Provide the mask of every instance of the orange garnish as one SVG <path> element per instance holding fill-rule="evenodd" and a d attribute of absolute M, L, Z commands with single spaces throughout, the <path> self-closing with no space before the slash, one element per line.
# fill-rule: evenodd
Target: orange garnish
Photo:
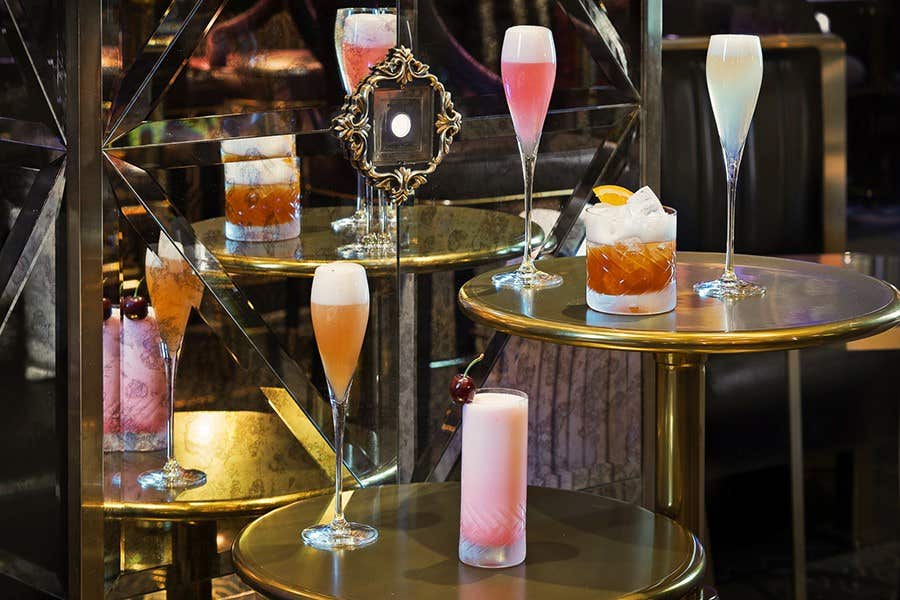
<path fill-rule="evenodd" d="M 594 193 L 601 202 L 612 205 L 619 206 L 625 205 L 629 197 L 633 195 L 633 192 L 623 187 L 615 185 L 601 185 L 593 188 Z"/>

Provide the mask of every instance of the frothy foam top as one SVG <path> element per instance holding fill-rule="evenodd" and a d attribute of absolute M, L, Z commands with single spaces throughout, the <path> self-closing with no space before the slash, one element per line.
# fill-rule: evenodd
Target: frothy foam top
<path fill-rule="evenodd" d="M 708 53 L 721 58 L 733 58 L 759 56 L 761 52 L 760 40 L 757 36 L 749 35 L 723 34 L 710 36 L 708 49 Z"/>
<path fill-rule="evenodd" d="M 256 185 L 292 183 L 297 180 L 298 174 L 295 159 L 291 158 L 277 158 L 223 163 L 226 184 Z"/>
<path fill-rule="evenodd" d="M 252 157 L 286 157 L 295 155 L 294 142 L 294 135 L 284 135 L 282 136 L 270 136 L 266 137 L 226 140 L 222 141 L 220 147 L 223 155 L 247 156 Z"/>
<path fill-rule="evenodd" d="M 181 253 L 179 251 L 183 252 L 184 248 L 180 242 L 172 242 L 162 231 L 160 233 L 157 250 L 155 254 L 148 246 L 145 257 L 145 264 L 149 266 L 153 266 L 158 268 L 162 266 L 161 260 L 184 260 Z"/>
<path fill-rule="evenodd" d="M 675 240 L 677 223 L 675 214 L 666 212 L 656 196 L 648 187 L 644 187 L 630 197 L 625 205 L 617 206 L 601 202 L 589 208 L 585 213 L 586 238 L 590 243 L 607 245 L 632 240 L 647 243 Z"/>
<path fill-rule="evenodd" d="M 471 403 L 464 404 L 464 410 L 467 412 L 474 410 L 480 411 L 510 411 L 518 410 L 527 411 L 527 399 L 515 394 L 500 392 L 485 392 L 477 391 Z"/>
<path fill-rule="evenodd" d="M 502 49 L 501 62 L 528 63 L 540 63 L 549 62 L 556 63 L 556 56 L 552 33 L 548 28 L 537 26 L 515 26 L 507 29 L 505 35 Z"/>
<path fill-rule="evenodd" d="M 311 302 L 323 305 L 336 305 L 369 304 L 369 293 L 366 272 L 362 265 L 350 262 L 333 262 L 316 268 L 312 285 Z"/>
<path fill-rule="evenodd" d="M 394 46 L 396 42 L 396 31 L 397 15 L 388 13 L 375 14 L 371 13 L 355 13 L 348 16 L 344 22 L 343 37 L 343 42 L 354 46 L 371 47 L 379 47 Z"/>

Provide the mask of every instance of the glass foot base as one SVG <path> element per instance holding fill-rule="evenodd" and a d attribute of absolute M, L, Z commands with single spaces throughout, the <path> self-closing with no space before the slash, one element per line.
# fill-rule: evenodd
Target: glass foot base
<path fill-rule="evenodd" d="M 205 472 L 193 469 L 183 469 L 177 464 L 172 468 L 162 468 L 143 472 L 138 476 L 137 480 L 140 485 L 145 488 L 151 488 L 159 490 L 180 489 L 185 489 L 197 487 L 204 485 L 207 481 Z"/>
<path fill-rule="evenodd" d="M 378 531 L 370 526 L 353 522 L 345 522 L 344 526 L 337 527 L 332 524 L 320 525 L 307 528 L 302 531 L 302 538 L 305 544 L 321 550 L 350 549 L 364 547 L 376 541 L 378 537 Z"/>
<path fill-rule="evenodd" d="M 337 219 L 331 222 L 331 226 L 333 231 L 337 232 L 360 228 L 364 226 L 367 220 L 367 213 L 363 210 L 354 212 L 353 216 Z"/>
<path fill-rule="evenodd" d="M 558 286 L 563 283 L 563 279 L 560 275 L 547 273 L 536 269 L 533 267 L 530 269 L 519 269 L 511 272 L 495 274 L 492 278 L 492 282 L 495 286 L 502 287 L 535 289 L 550 288 Z"/>
<path fill-rule="evenodd" d="M 722 278 L 715 280 L 696 283 L 693 287 L 694 291 L 699 295 L 705 297 L 723 299 L 738 299 L 756 296 L 761 296 L 765 294 L 765 288 L 761 286 L 739 279 Z"/>

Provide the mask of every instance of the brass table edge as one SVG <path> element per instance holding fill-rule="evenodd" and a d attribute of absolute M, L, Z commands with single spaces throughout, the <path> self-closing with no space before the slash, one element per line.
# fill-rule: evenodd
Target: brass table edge
<path fill-rule="evenodd" d="M 657 600 L 669 598 L 681 598 L 701 588 L 707 565 L 706 553 L 699 539 L 676 521 L 666 516 L 628 502 L 603 496 L 595 496 L 607 501 L 627 505 L 639 511 L 650 514 L 656 519 L 664 519 L 671 522 L 678 532 L 691 537 L 692 545 L 691 556 L 667 577 L 652 586 L 626 593 L 618 600 Z M 276 581 L 262 578 L 249 569 L 240 547 L 241 539 L 261 521 L 259 519 L 245 526 L 235 538 L 232 547 L 232 559 L 235 571 L 248 585 L 257 591 L 268 594 L 280 594 L 304 600 L 340 600 L 333 596 L 321 594 L 304 588 L 301 595 L 297 595 L 297 590 L 280 584 Z M 393 484 L 408 487 L 434 485 L 459 485 L 458 482 L 446 482 L 442 484 L 416 483 L 410 484 Z M 292 509 L 294 502 L 269 513 L 273 515 L 279 511 Z M 571 493 L 579 493 L 594 496 L 585 492 L 574 490 L 558 490 L 554 488 L 544 488 Z M 528 485 L 529 489 L 542 487 Z"/>
<path fill-rule="evenodd" d="M 104 517 L 114 519 L 175 520 L 200 520 L 236 516 L 248 516 L 267 512 L 303 500 L 333 492 L 333 486 L 325 488 L 298 491 L 293 493 L 261 498 L 247 499 L 201 501 L 145 502 L 129 502 L 118 500 L 104 500 L 103 505 Z"/>
<path fill-rule="evenodd" d="M 738 334 L 726 332 L 688 332 L 674 333 L 619 330 L 585 325 L 571 326 L 563 329 L 538 319 L 489 309 L 469 295 L 467 289 L 472 280 L 461 287 L 458 294 L 458 301 L 464 314 L 477 322 L 502 332 L 546 342 L 576 346 L 630 351 L 700 353 L 740 353 L 795 349 L 863 338 L 885 331 L 900 322 L 900 291 L 889 283 L 872 278 L 893 291 L 893 301 L 880 309 L 851 319 L 820 325 L 743 332 Z M 483 274 L 478 277 L 486 277 L 491 274 Z"/>

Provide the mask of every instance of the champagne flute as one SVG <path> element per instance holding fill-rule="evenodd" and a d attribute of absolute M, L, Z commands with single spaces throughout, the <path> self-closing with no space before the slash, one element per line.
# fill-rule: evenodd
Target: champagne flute
<path fill-rule="evenodd" d="M 384 59 L 390 49 L 396 45 L 396 10 L 392 8 L 373 8 L 356 7 L 337 9 L 334 36 L 336 54 L 342 81 L 346 94 L 353 93 L 360 81 L 368 75 L 370 68 Z M 357 244 L 353 251 L 360 252 L 370 249 L 363 246 L 372 246 L 372 241 L 380 238 L 376 235 L 370 236 L 371 206 L 373 199 L 373 191 L 361 173 L 357 173 L 357 190 L 356 209 L 352 217 L 333 221 L 332 226 L 339 230 L 351 227 L 364 228 L 369 242 L 363 245 Z"/>
<path fill-rule="evenodd" d="M 161 232 L 156 255 L 148 248 L 146 253 L 145 264 L 147 284 L 156 317 L 161 340 L 160 349 L 165 364 L 168 404 L 166 463 L 162 468 L 143 472 L 137 477 L 140 486 L 164 490 L 178 488 L 183 489 L 197 487 L 206 484 L 206 475 L 202 471 L 182 468 L 175 459 L 173 450 L 175 379 L 185 331 L 191 308 L 199 306 L 203 293 L 203 284 L 180 253 L 180 244 L 171 242 L 165 234 Z"/>
<path fill-rule="evenodd" d="M 724 272 L 718 279 L 694 284 L 694 291 L 701 296 L 718 298 L 735 299 L 765 294 L 765 287 L 739 279 L 734 270 L 733 254 L 736 193 L 739 169 L 746 139 L 755 109 L 761 84 L 763 67 L 760 42 L 758 36 L 742 35 L 715 35 L 710 38 L 706 63 L 707 85 L 722 147 L 727 181 L 727 230 Z"/>
<path fill-rule="evenodd" d="M 350 386 L 362 346 L 369 314 L 369 291 L 365 269 L 357 263 L 337 262 L 317 267 L 312 284 L 310 307 L 315 337 L 327 380 L 334 421 L 335 473 L 335 494 L 333 519 L 329 524 L 315 525 L 302 530 L 302 539 L 310 546 L 325 550 L 360 547 L 373 543 L 378 537 L 378 531 L 370 526 L 347 521 L 344 517 L 342 503 L 343 437 Z"/>
<path fill-rule="evenodd" d="M 563 282 L 559 275 L 542 272 L 535 267 L 532 252 L 531 238 L 533 181 L 538 147 L 554 84 L 556 71 L 556 52 L 551 31 L 545 27 L 535 26 L 515 26 L 506 30 L 501 55 L 501 69 L 504 88 L 516 134 L 523 168 L 525 211 L 525 246 L 523 260 L 517 270 L 492 276 L 494 285 L 519 288 L 543 288 L 557 286 Z"/>

